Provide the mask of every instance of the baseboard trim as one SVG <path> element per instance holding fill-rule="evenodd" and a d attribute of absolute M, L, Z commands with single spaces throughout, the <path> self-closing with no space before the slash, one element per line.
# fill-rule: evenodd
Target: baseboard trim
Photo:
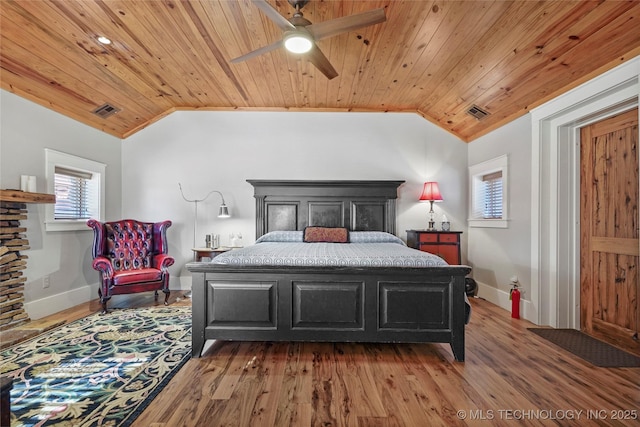
<path fill-rule="evenodd" d="M 488 285 L 477 281 L 478 285 L 478 289 L 477 296 L 486 300 L 508 311 L 507 316 L 511 316 L 511 301 L 509 298 L 509 292 Z M 531 300 L 521 299 L 520 314 L 520 318 L 536 323 L 537 319 L 533 318 L 534 312 Z"/>
<path fill-rule="evenodd" d="M 25 310 L 32 320 L 36 320 L 89 301 L 92 299 L 91 291 L 91 287 L 87 285 L 82 287 L 29 302 L 24 303 Z"/>
<path fill-rule="evenodd" d="M 31 320 L 35 320 L 57 313 L 61 311 L 90 301 L 98 298 L 97 292 L 99 284 L 92 284 L 58 294 L 50 296 L 23 304 L 25 309 Z M 184 280 L 177 281 L 171 280 L 170 292 L 179 291 L 189 291 L 191 288 L 191 276 L 186 276 Z M 117 296 L 118 298 L 127 294 Z"/>

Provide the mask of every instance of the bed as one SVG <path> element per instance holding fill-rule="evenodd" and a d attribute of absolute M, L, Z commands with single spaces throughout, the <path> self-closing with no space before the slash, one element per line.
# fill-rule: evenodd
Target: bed
<path fill-rule="evenodd" d="M 246 248 L 231 251 L 216 257 L 210 262 L 197 262 L 186 264 L 192 275 L 193 338 L 192 357 L 200 357 L 207 340 L 373 342 L 432 342 L 449 343 L 456 361 L 465 361 L 465 325 L 469 318 L 469 307 L 465 292 L 465 277 L 472 270 L 467 266 L 450 266 L 436 256 L 409 248 L 395 235 L 397 189 L 405 181 L 325 181 L 247 180 L 253 186 L 256 203 L 256 244 Z"/>

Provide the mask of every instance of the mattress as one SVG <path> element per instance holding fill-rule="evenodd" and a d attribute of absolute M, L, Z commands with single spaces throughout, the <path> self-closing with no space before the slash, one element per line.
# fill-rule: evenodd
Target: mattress
<path fill-rule="evenodd" d="M 330 243 L 326 242 L 308 243 L 302 241 L 302 232 L 274 232 L 268 233 L 258 239 L 254 245 L 226 252 L 214 257 L 211 262 L 217 264 L 239 266 L 301 266 L 324 267 L 403 267 L 419 268 L 443 266 L 449 265 L 441 258 L 432 254 L 407 247 L 402 240 L 388 233 L 378 232 L 349 232 L 349 243 Z"/>

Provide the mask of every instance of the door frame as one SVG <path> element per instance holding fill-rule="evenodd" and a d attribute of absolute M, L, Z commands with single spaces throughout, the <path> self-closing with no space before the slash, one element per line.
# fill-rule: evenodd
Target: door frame
<path fill-rule="evenodd" d="M 605 119 L 637 107 L 640 99 L 640 57 L 637 57 L 532 111 L 532 134 L 531 207 L 532 211 L 531 234 L 531 292 L 533 311 L 533 321 L 539 325 L 567 328 L 580 329 L 580 287 L 579 266 L 580 261 L 579 230 L 580 226 L 579 209 L 579 157 L 580 127 Z"/>

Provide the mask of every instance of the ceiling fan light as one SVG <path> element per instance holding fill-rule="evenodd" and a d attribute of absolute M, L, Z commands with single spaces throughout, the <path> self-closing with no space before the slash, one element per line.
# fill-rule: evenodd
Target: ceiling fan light
<path fill-rule="evenodd" d="M 301 32 L 293 32 L 284 36 L 284 45 L 287 50 L 292 53 L 301 54 L 310 51 L 313 45 L 312 41 L 309 36 Z"/>

